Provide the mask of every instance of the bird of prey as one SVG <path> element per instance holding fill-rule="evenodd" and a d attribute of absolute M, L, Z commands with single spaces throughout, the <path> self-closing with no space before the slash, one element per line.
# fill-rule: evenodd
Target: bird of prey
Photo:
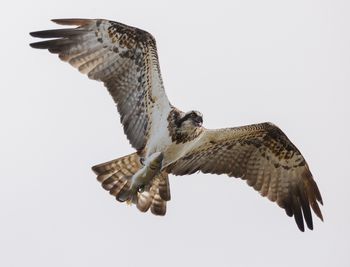
<path fill-rule="evenodd" d="M 170 200 L 169 174 L 178 175 L 192 174 L 199 171 L 203 173 L 222 174 L 243 179 L 258 192 L 283 208 L 288 216 L 293 216 L 299 229 L 304 232 L 304 220 L 309 229 L 313 229 L 311 209 L 323 221 L 318 202 L 322 204 L 321 194 L 304 158 L 297 148 L 277 126 L 269 122 L 238 127 L 219 129 L 207 129 L 202 126 L 204 116 L 198 111 L 183 112 L 170 103 L 165 92 L 160 70 L 155 39 L 151 34 L 143 30 L 116 22 L 103 19 L 54 19 L 57 24 L 78 27 L 38 31 L 30 33 L 33 37 L 45 38 L 49 39 L 30 44 L 32 48 L 46 49 L 58 55 L 60 59 L 69 63 L 91 79 L 103 82 L 116 104 L 125 133 L 136 152 L 126 156 L 92 167 L 103 187 L 120 202 L 134 203 L 141 212 L 150 211 L 156 215 L 166 215 L 166 202 Z"/>

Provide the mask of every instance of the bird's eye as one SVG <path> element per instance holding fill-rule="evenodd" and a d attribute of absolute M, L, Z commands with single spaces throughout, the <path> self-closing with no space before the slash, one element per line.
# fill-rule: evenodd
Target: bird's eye
<path fill-rule="evenodd" d="M 191 113 L 191 115 L 189 115 L 193 118 L 197 116 L 196 115 L 195 113 Z"/>
<path fill-rule="evenodd" d="M 143 193 L 145 190 L 145 185 L 140 185 L 137 190 L 139 193 Z"/>

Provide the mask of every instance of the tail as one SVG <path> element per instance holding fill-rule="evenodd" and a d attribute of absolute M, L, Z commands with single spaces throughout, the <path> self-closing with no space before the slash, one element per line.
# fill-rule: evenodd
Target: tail
<path fill-rule="evenodd" d="M 111 195 L 115 196 L 118 201 L 120 201 L 120 196 L 129 194 L 131 196 L 127 201 L 135 204 L 140 211 L 145 212 L 150 209 L 153 214 L 158 215 L 165 215 L 166 211 L 166 202 L 170 200 L 170 190 L 168 177 L 168 173 L 164 171 L 153 178 L 149 185 L 145 186 L 144 191 L 140 192 L 131 193 L 130 189 L 132 176 L 141 168 L 140 158 L 136 153 L 134 153 L 129 155 L 104 163 L 91 167 L 97 176 L 97 180 L 102 183 L 102 187 L 106 190 L 110 192 Z"/>

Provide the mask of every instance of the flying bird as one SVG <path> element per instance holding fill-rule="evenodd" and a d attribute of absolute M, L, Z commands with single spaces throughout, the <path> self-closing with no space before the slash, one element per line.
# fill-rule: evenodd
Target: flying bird
<path fill-rule="evenodd" d="M 283 208 L 288 216 L 293 216 L 299 229 L 304 232 L 304 221 L 309 229 L 313 230 L 312 210 L 323 221 L 318 202 L 322 204 L 321 194 L 304 158 L 297 148 L 277 126 L 269 122 L 238 127 L 219 129 L 207 129 L 202 126 L 204 116 L 198 111 L 183 112 L 170 103 L 165 92 L 161 75 L 155 39 L 151 34 L 143 30 L 116 22 L 102 19 L 53 19 L 58 24 L 78 27 L 38 31 L 30 33 L 33 37 L 45 38 L 49 39 L 29 44 L 32 48 L 47 49 L 52 53 L 57 54 L 60 59 L 69 63 L 91 79 L 103 82 L 116 104 L 125 133 L 132 146 L 137 151 L 129 155 L 92 167 L 104 189 L 110 192 L 118 201 L 133 204 L 142 212 L 150 211 L 156 215 L 166 215 L 166 204 L 170 199 L 169 174 L 178 175 L 192 174 L 199 171 L 203 173 L 222 174 L 243 179 L 258 192 Z"/>

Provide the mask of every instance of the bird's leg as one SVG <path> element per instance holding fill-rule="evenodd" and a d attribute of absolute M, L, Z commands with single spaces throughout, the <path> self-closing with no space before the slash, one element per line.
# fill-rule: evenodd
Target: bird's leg
<path fill-rule="evenodd" d="M 143 160 L 143 167 L 136 172 L 131 178 L 131 184 L 129 189 L 119 195 L 118 198 L 119 201 L 127 201 L 131 204 L 133 198 L 137 192 L 143 192 L 149 183 L 160 171 L 162 167 L 163 153 L 159 152 L 156 152 Z"/>
<path fill-rule="evenodd" d="M 137 191 L 141 190 L 158 174 L 162 167 L 163 155 L 163 153 L 159 152 L 155 152 L 147 158 L 143 160 L 143 164 L 144 166 L 132 176 L 131 181 L 131 185 L 130 190 L 133 194 Z"/>

